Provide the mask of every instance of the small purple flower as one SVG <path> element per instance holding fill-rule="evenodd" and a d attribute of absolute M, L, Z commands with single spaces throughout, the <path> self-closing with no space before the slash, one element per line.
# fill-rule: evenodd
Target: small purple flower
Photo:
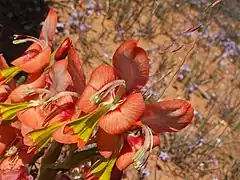
<path fill-rule="evenodd" d="M 188 65 L 183 65 L 183 67 L 182 65 L 180 69 L 183 71 L 188 72 L 192 71 L 191 70 L 191 67 Z"/>
<path fill-rule="evenodd" d="M 86 31 L 87 27 L 87 25 L 83 23 L 79 25 L 79 29 L 82 31 Z"/>
<path fill-rule="evenodd" d="M 92 9 L 96 6 L 90 1 L 86 4 L 86 8 L 88 9 Z"/>
<path fill-rule="evenodd" d="M 202 146 L 205 140 L 202 138 L 201 137 L 197 143 L 197 146 L 200 147 Z"/>
<path fill-rule="evenodd" d="M 218 166 L 218 161 L 216 157 L 214 155 L 212 160 L 214 165 L 217 166 Z"/>
<path fill-rule="evenodd" d="M 183 80 L 184 79 L 184 75 L 182 74 L 178 74 L 178 78 L 179 80 Z"/>
<path fill-rule="evenodd" d="M 147 177 L 151 176 L 150 175 L 150 173 L 148 169 L 143 169 L 142 174 Z"/>
<path fill-rule="evenodd" d="M 161 160 L 166 161 L 169 157 L 167 152 L 160 151 L 162 152 L 160 153 L 159 158 L 161 158 Z"/>
<path fill-rule="evenodd" d="M 120 36 L 123 36 L 125 32 L 123 29 L 121 30 L 119 30 L 118 33 Z"/>

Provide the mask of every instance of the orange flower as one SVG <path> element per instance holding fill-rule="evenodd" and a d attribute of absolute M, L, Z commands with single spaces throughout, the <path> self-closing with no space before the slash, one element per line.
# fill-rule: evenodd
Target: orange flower
<path fill-rule="evenodd" d="M 21 71 L 23 71 L 32 74 L 39 74 L 50 63 L 51 47 L 55 32 L 57 20 L 57 18 L 56 14 L 53 9 L 50 9 L 50 10 L 46 19 L 43 25 L 39 39 L 29 36 L 20 35 L 16 35 L 14 40 L 13 43 L 16 44 L 27 42 L 29 41 L 34 42 L 25 52 L 22 56 L 11 62 L 14 66 L 7 68 L 1 69 L 0 72 L 0 85 L 8 82 L 17 74 Z"/>

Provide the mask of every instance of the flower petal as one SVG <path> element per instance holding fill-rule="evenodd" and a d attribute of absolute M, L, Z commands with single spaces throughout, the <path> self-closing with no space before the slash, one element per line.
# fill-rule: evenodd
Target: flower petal
<path fill-rule="evenodd" d="M 9 146 L 16 137 L 16 133 L 15 128 L 14 128 L 10 126 L 8 126 L 0 125 L 0 154 L 2 154 L 8 146 L 8 144 Z"/>
<path fill-rule="evenodd" d="M 85 112 L 83 113 L 88 113 L 95 109 L 97 107 L 96 104 L 95 104 L 88 99 L 103 87 L 103 86 L 116 79 L 113 68 L 111 66 L 104 64 L 96 68 L 92 73 L 90 79 L 79 100 L 77 103 L 77 105 L 81 111 Z"/>
<path fill-rule="evenodd" d="M 26 109 L 28 110 L 21 111 L 17 113 L 18 120 L 27 126 L 31 128 L 36 129 L 41 128 L 43 124 L 46 117 L 46 116 L 43 111 L 40 107 L 41 106 L 36 106 L 38 107 L 33 107 Z"/>
<path fill-rule="evenodd" d="M 33 90 L 37 88 L 44 88 L 46 84 L 46 78 L 45 74 L 42 74 L 37 80 L 31 83 L 27 84 L 23 84 L 19 86 L 11 92 L 8 98 L 8 102 L 16 103 L 19 102 L 23 102 L 28 100 L 33 99 L 34 96 L 36 96 L 36 95 L 28 96 L 27 97 L 26 92 L 29 91 Z"/>
<path fill-rule="evenodd" d="M 106 158 L 110 158 L 115 151 L 117 147 L 119 147 L 120 140 L 120 136 L 118 135 L 113 135 L 109 134 L 103 130 L 103 129 L 99 127 L 97 135 L 97 145 L 99 153 Z"/>
<path fill-rule="evenodd" d="M 33 50 L 25 51 L 25 53 L 23 55 L 11 62 L 12 65 L 16 66 L 20 66 L 25 63 L 32 60 L 32 59 L 40 53 L 38 50 L 32 49 Z"/>
<path fill-rule="evenodd" d="M 187 101 L 179 99 L 174 99 L 176 100 L 168 100 L 153 104 L 147 104 L 146 107 L 144 114 L 141 119 L 142 123 L 150 127 L 155 133 L 170 132 L 176 132 L 184 128 L 185 127 L 192 121 L 193 117 L 193 109 L 191 105 Z"/>
<path fill-rule="evenodd" d="M 53 8 L 51 8 L 50 7 L 49 12 L 43 24 L 40 35 L 40 39 L 43 39 L 50 42 L 51 43 L 53 41 L 55 34 L 57 22 L 57 15 Z"/>
<path fill-rule="evenodd" d="M 74 89 L 77 93 L 82 94 L 82 93 L 84 89 L 86 84 L 85 83 L 85 76 L 83 70 L 78 53 L 77 52 L 73 47 L 70 47 L 69 51 L 68 52 L 68 71 L 72 78 L 73 82 Z"/>
<path fill-rule="evenodd" d="M 55 62 L 51 69 L 49 73 L 49 77 L 51 82 L 50 88 L 49 89 L 51 93 L 47 95 L 51 96 L 50 97 L 56 94 L 66 90 L 68 87 L 73 85 L 72 79 L 68 71 L 67 70 L 68 62 L 65 60 L 61 60 L 56 62 Z"/>
<path fill-rule="evenodd" d="M 67 131 L 66 127 L 68 126 L 63 126 L 61 127 L 55 131 L 52 135 L 53 139 L 54 139 L 58 142 L 65 144 L 73 144 L 78 142 L 78 138 L 73 133 L 69 133 L 65 132 Z"/>
<path fill-rule="evenodd" d="M 62 59 L 66 59 L 65 58 L 68 54 L 69 48 L 71 48 L 72 42 L 68 37 L 64 39 L 64 40 L 57 49 L 55 55 L 54 59 L 57 61 Z"/>
<path fill-rule="evenodd" d="M 130 140 L 128 137 L 127 141 L 125 141 L 124 145 L 116 162 L 116 164 L 117 168 L 121 171 L 126 169 L 128 166 L 134 162 L 134 157 L 136 152 L 140 149 L 144 142 L 144 138 L 141 136 L 139 137 L 132 137 Z M 158 146 L 160 142 L 159 140 L 159 136 L 155 135 L 153 137 L 153 147 Z"/>
<path fill-rule="evenodd" d="M 142 115 L 144 111 L 145 107 L 144 101 L 142 96 L 141 93 L 136 93 L 129 95 L 127 98 L 118 108 L 111 112 L 100 118 L 99 122 L 99 126 L 105 131 L 110 134 L 120 134 L 128 130 L 132 127 L 135 126 L 136 123 Z"/>
<path fill-rule="evenodd" d="M 141 48 L 137 46 L 137 41 L 133 40 L 129 40 L 120 45 L 120 47 L 118 48 L 113 56 L 113 67 L 114 67 L 117 74 L 120 78 L 125 80 L 127 85 L 127 91 L 129 92 L 135 89 L 139 89 L 144 86 L 147 82 L 149 77 L 149 64 L 147 55 L 145 51 Z"/>
<path fill-rule="evenodd" d="M 45 49 L 40 53 L 36 56 L 34 57 L 30 60 L 20 65 L 21 70 L 28 73 L 36 73 L 43 70 L 49 63 L 50 61 L 51 49 L 52 48 L 48 47 Z"/>

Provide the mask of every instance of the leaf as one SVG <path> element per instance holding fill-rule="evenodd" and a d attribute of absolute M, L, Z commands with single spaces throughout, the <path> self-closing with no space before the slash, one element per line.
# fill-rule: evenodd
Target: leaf
<path fill-rule="evenodd" d="M 0 71 L 0 85 L 5 84 L 3 83 L 7 83 L 11 80 L 21 71 L 20 67 L 16 66 L 13 66 L 8 68 L 2 69 Z"/>
<path fill-rule="evenodd" d="M 29 152 L 30 151 L 34 149 L 37 148 L 39 152 L 42 148 L 43 148 L 50 142 L 51 138 L 51 136 L 56 129 L 63 125 L 64 125 L 65 122 L 61 122 L 63 123 L 56 123 L 47 127 L 40 129 L 35 130 L 27 134 L 27 136 L 29 136 L 33 142 L 34 144 L 29 148 Z"/>
<path fill-rule="evenodd" d="M 0 120 L 13 120 L 16 116 L 18 112 L 28 108 L 30 107 L 28 106 L 32 104 L 30 103 L 18 103 L 12 104 L 0 103 Z"/>
<path fill-rule="evenodd" d="M 113 167 L 115 163 L 117 158 L 115 157 L 117 156 L 114 156 L 109 159 L 107 159 L 103 158 L 95 162 L 93 165 L 85 178 L 87 179 L 91 179 L 95 177 L 98 178 L 100 179 L 98 180 L 107 180 L 111 178 L 111 172 Z"/>
<path fill-rule="evenodd" d="M 75 120 L 66 124 L 73 128 L 71 129 L 75 132 L 73 133 L 79 137 L 78 147 L 83 147 L 87 142 L 91 136 L 98 123 L 100 117 L 107 113 L 109 110 L 109 108 L 107 107 L 103 107 L 98 109 L 97 110 L 90 114 L 77 120 Z"/>

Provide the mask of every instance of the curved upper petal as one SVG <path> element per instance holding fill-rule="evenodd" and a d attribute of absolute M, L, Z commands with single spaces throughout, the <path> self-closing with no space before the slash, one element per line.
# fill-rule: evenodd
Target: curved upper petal
<path fill-rule="evenodd" d="M 87 113 L 91 112 L 93 110 L 98 106 L 88 99 L 91 97 L 105 85 L 111 82 L 112 81 L 116 80 L 116 79 L 113 68 L 110 66 L 106 64 L 105 64 L 98 66 L 92 73 L 89 81 L 81 96 L 76 105 L 77 105 L 82 112 Z"/>
<path fill-rule="evenodd" d="M 126 81 L 127 89 L 128 93 L 129 92 L 135 89 L 139 89 L 144 86 L 147 82 L 149 77 L 149 63 L 147 54 L 144 49 L 141 48 L 137 46 L 137 41 L 133 40 L 129 40 L 120 45 L 120 46 L 116 51 L 113 56 L 113 66 L 118 76 Z"/>
<path fill-rule="evenodd" d="M 145 107 L 144 101 L 141 93 L 133 93 L 135 94 L 130 94 L 124 102 L 116 109 L 110 112 L 104 116 L 100 118 L 99 122 L 99 126 L 105 131 L 110 134 L 120 134 L 128 130 L 133 127 L 142 115 L 144 111 Z"/>
<path fill-rule="evenodd" d="M 49 12 L 43 24 L 40 35 L 40 39 L 43 39 L 50 42 L 50 44 L 53 40 L 55 35 L 57 22 L 57 15 L 53 8 L 51 8 L 50 7 Z"/>
<path fill-rule="evenodd" d="M 168 100 L 162 101 L 158 103 L 152 104 L 146 104 L 146 108 L 144 114 L 141 119 L 142 123 L 150 127 L 155 133 L 170 132 L 176 132 L 184 128 L 185 127 L 192 121 L 193 117 L 193 109 L 191 105 L 191 104 L 184 100 L 178 99 L 174 99 L 176 100 Z"/>
<path fill-rule="evenodd" d="M 71 76 L 73 81 L 73 85 L 74 89 L 77 93 L 82 94 L 83 91 L 86 85 L 85 80 L 85 76 L 83 70 L 78 53 L 77 52 L 73 47 L 70 47 L 68 51 L 68 71 Z"/>

